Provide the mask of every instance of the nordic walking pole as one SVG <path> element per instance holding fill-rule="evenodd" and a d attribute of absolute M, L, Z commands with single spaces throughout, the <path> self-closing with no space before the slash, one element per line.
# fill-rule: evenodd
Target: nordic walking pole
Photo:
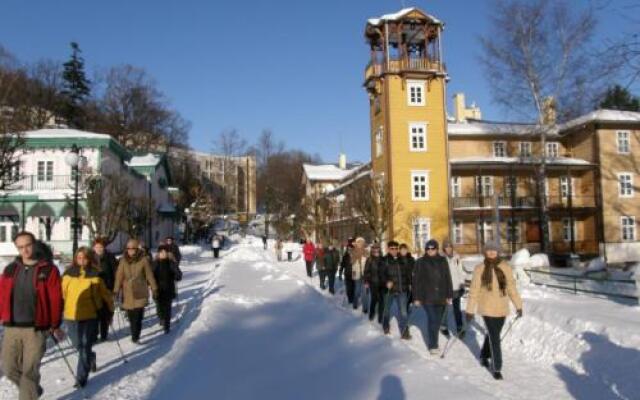
<path fill-rule="evenodd" d="M 514 319 L 512 319 L 509 325 L 505 331 L 505 332 L 501 338 L 501 341 L 503 341 L 507 336 L 510 332 L 513 327 L 516 323 L 521 317 L 516 316 Z"/>
<path fill-rule="evenodd" d="M 75 384 L 79 384 L 76 374 L 73 371 L 73 369 L 66 356 L 58 340 L 53 334 L 54 333 L 50 333 L 50 336 L 54 342 L 64 361 L 70 373 L 74 379 Z"/>
<path fill-rule="evenodd" d="M 445 358 L 446 354 L 453 346 L 455 344 L 454 339 L 462 340 L 460 338 L 460 336 L 465 332 L 466 332 L 468 325 L 465 325 L 456 335 L 452 335 L 447 341 L 443 349 L 443 353 L 442 353 L 440 358 L 443 359 Z"/>
<path fill-rule="evenodd" d="M 127 363 L 128 361 L 125 356 L 120 344 L 119 340 L 117 336 L 117 332 L 116 332 L 112 321 L 109 321 L 109 326 L 111 327 L 113 335 L 120 353 L 123 363 Z"/>

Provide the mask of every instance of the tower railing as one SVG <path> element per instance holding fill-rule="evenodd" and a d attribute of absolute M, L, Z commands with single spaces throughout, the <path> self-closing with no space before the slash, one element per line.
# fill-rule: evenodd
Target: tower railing
<path fill-rule="evenodd" d="M 365 69 L 365 78 L 368 79 L 374 76 L 378 76 L 384 73 L 418 72 L 430 72 L 437 73 L 446 71 L 446 65 L 441 62 L 427 58 L 401 58 L 399 59 L 392 59 L 387 63 L 383 61 L 370 62 Z"/>

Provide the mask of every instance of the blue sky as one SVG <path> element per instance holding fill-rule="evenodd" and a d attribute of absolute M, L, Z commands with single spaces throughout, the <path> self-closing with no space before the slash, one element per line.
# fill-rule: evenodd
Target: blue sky
<path fill-rule="evenodd" d="M 221 130 L 235 128 L 251 143 L 264 128 L 270 129 L 290 147 L 318 154 L 326 161 L 336 161 L 341 148 L 351 160 L 368 161 L 370 149 L 368 139 L 369 124 L 367 96 L 362 87 L 364 65 L 368 62 L 368 50 L 362 35 L 367 18 L 400 10 L 401 0 L 325 0 L 321 1 L 265 0 L 206 1 L 128 0 L 91 1 L 81 0 L 3 0 L 0 22 L 0 42 L 22 61 L 29 62 L 42 58 L 64 60 L 69 55 L 69 41 L 80 42 L 89 71 L 125 63 L 145 68 L 156 80 L 173 104 L 192 125 L 190 140 L 192 147 L 202 151 L 212 151 L 215 137 Z M 461 91 L 466 93 L 468 102 L 475 101 L 481 108 L 485 119 L 500 119 L 509 117 L 491 102 L 489 89 L 477 60 L 479 50 L 477 37 L 487 29 L 491 0 L 404 0 L 404 5 L 421 7 L 445 22 L 444 51 L 450 77 L 449 94 Z M 633 0 L 611 0 L 599 26 L 599 40 L 619 34 L 631 27 L 620 11 Z M 587 4 L 587 0 L 572 0 L 577 5 Z"/>

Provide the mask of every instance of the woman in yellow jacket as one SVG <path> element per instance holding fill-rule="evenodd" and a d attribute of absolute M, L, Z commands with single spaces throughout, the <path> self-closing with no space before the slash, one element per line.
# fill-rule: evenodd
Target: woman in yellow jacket
<path fill-rule="evenodd" d="M 522 317 L 522 301 L 517 289 L 512 270 L 508 263 L 499 258 L 499 247 L 496 243 L 490 242 L 484 246 L 485 259 L 483 263 L 476 266 L 472 278 L 466 310 L 467 316 L 467 321 L 471 321 L 476 311 L 483 317 L 487 331 L 480 356 L 481 364 L 485 367 L 489 367 L 489 359 L 491 359 L 491 370 L 494 378 L 498 380 L 502 379 L 501 369 L 502 361 L 500 334 L 505 322 L 506 316 L 510 313 L 509 304 L 510 299 L 516 309 L 518 317 Z"/>
<path fill-rule="evenodd" d="M 92 349 L 97 337 L 100 310 L 112 312 L 113 308 L 112 294 L 107 288 L 99 275 L 100 269 L 96 266 L 93 251 L 86 247 L 82 247 L 76 251 L 72 265 L 64 272 L 62 280 L 62 292 L 64 300 L 64 317 L 68 333 L 73 345 L 78 351 L 77 379 L 76 386 L 82 387 L 86 385 L 90 370 L 95 371 L 96 365 L 96 356 Z"/>

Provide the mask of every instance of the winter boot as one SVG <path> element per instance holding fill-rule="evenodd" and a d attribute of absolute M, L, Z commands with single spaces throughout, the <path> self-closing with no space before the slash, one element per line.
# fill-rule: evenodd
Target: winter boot
<path fill-rule="evenodd" d="M 503 380 L 503 377 L 500 371 L 495 371 L 494 373 L 493 371 L 493 376 L 495 380 Z"/>
<path fill-rule="evenodd" d="M 401 337 L 402 339 L 407 340 L 411 340 L 412 338 L 412 336 L 410 334 L 409 329 L 405 329 Z"/>
<path fill-rule="evenodd" d="M 440 352 L 438 348 L 432 348 L 434 349 L 429 349 L 429 353 L 433 356 L 437 356 L 441 353 Z"/>
<path fill-rule="evenodd" d="M 481 358 L 480 361 L 481 366 L 485 368 L 489 368 L 489 362 L 488 358 Z"/>
<path fill-rule="evenodd" d="M 390 328 L 386 327 L 384 327 L 383 330 L 384 335 L 390 335 Z"/>

